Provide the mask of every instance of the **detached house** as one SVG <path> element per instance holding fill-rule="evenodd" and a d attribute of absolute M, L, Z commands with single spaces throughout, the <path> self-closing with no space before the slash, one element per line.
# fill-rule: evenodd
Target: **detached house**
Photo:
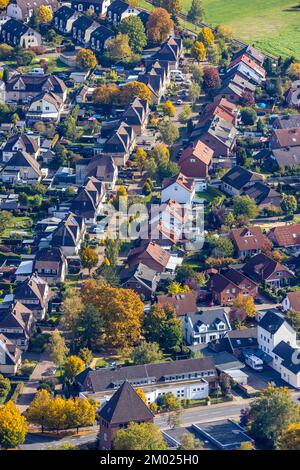
<path fill-rule="evenodd" d="M 35 317 L 40 320 L 44 318 L 47 312 L 48 308 L 48 303 L 51 293 L 49 289 L 48 282 L 37 274 L 38 273 L 33 273 L 30 277 L 21 283 L 17 284 L 13 294 L 15 300 L 19 302 L 24 305 L 31 310 Z"/>
<path fill-rule="evenodd" d="M 112 0 L 72 0 L 71 3 L 72 8 L 78 11 L 79 12 L 88 13 L 86 12 L 91 13 L 98 15 L 97 16 L 101 15 L 102 16 L 106 14 L 107 10 L 110 5 Z"/>
<path fill-rule="evenodd" d="M 167 306 L 173 307 L 177 315 L 180 316 L 188 314 L 192 314 L 198 311 L 197 303 L 198 297 L 198 291 L 189 291 L 189 292 L 171 295 L 168 294 L 164 295 L 159 295 L 157 298 L 157 304 L 161 306 Z"/>
<path fill-rule="evenodd" d="M 3 145 L 2 150 L 2 158 L 3 162 L 8 162 L 18 151 L 25 152 L 35 158 L 36 160 L 40 153 L 40 139 L 39 135 L 21 134 L 17 134 L 9 137 L 5 144 Z"/>
<path fill-rule="evenodd" d="M 83 159 L 76 163 L 76 184 L 84 184 L 89 177 L 93 177 L 102 182 L 105 189 L 113 190 L 115 186 L 117 180 L 118 174 L 118 170 L 116 165 L 112 157 L 108 155 L 98 155 L 91 159 Z"/>
<path fill-rule="evenodd" d="M 227 68 L 227 72 L 237 71 L 243 75 L 248 79 L 259 85 L 265 80 L 266 74 L 265 69 L 246 54 L 243 54 L 232 61 Z"/>
<path fill-rule="evenodd" d="M 272 207 L 276 207 L 279 208 L 282 199 L 282 195 L 277 191 L 266 184 L 262 182 L 258 181 L 251 186 L 244 190 L 243 195 L 248 196 L 256 202 L 257 206 L 261 209 Z"/>
<path fill-rule="evenodd" d="M 108 21 L 113 23 L 116 24 L 120 24 L 124 18 L 131 16 L 138 16 L 140 12 L 138 9 L 133 7 L 127 3 L 121 0 L 115 0 L 108 6 L 107 11 L 107 17 Z"/>
<path fill-rule="evenodd" d="M 18 369 L 21 364 L 22 358 L 22 353 L 21 349 L 4 335 L 5 334 L 0 333 L 0 374 L 15 375 Z"/>
<path fill-rule="evenodd" d="M 87 182 L 85 186 L 79 188 L 76 197 L 72 199 L 71 208 L 71 212 L 83 218 L 86 225 L 94 224 L 101 210 L 104 197 L 104 188 L 102 182 L 93 177 L 89 177 Z"/>
<path fill-rule="evenodd" d="M 290 324 L 285 320 L 284 316 L 276 311 L 268 310 L 263 316 L 259 322 L 257 336 L 259 349 L 264 353 L 269 365 L 280 374 L 282 380 L 283 380 L 294 387 L 300 388 L 300 364 L 299 362 L 300 350 L 297 345 L 297 334 Z"/>
<path fill-rule="evenodd" d="M 6 83 L 6 99 L 8 103 L 11 102 L 15 103 L 22 102 L 22 104 L 29 103 L 37 96 L 44 92 L 50 92 L 58 96 L 65 102 L 67 97 L 67 88 L 64 82 L 56 76 L 49 74 L 45 75 L 25 74 L 16 74 L 9 79 Z"/>
<path fill-rule="evenodd" d="M 252 172 L 240 166 L 236 165 L 225 174 L 221 179 L 222 183 L 221 188 L 226 194 L 233 196 L 237 195 L 241 195 L 244 190 L 251 186 L 257 181 L 262 181 L 263 177 L 260 174 Z"/>
<path fill-rule="evenodd" d="M 275 129 L 272 134 L 270 138 L 270 149 L 277 149 L 287 147 L 300 147 L 300 126 L 295 128 L 291 128 Z"/>
<path fill-rule="evenodd" d="M 12 0 L 7 7 L 7 13 L 10 17 L 23 22 L 27 23 L 35 12 L 37 11 L 39 7 L 43 5 L 49 7 L 53 13 L 58 9 L 60 4 L 58 0 Z"/>
<path fill-rule="evenodd" d="M 164 180 L 162 189 L 161 194 L 161 202 L 165 202 L 171 199 L 180 204 L 191 204 L 193 199 L 195 195 L 195 183 L 193 178 L 189 178 L 181 173 L 178 175 Z"/>
<path fill-rule="evenodd" d="M 35 258 L 33 266 L 33 271 L 36 272 L 39 277 L 44 279 L 49 285 L 54 285 L 58 283 L 64 282 L 67 272 L 68 267 L 66 258 L 63 254 L 60 248 L 56 247 L 45 247 L 37 251 Z"/>
<path fill-rule="evenodd" d="M 215 303 L 222 305 L 228 305 L 232 304 L 235 299 L 240 295 L 247 296 L 256 297 L 258 293 L 258 285 L 254 281 L 250 279 L 242 273 L 233 268 L 229 268 L 213 275 L 210 282 L 210 287 L 212 294 L 212 298 Z"/>
<path fill-rule="evenodd" d="M 214 158 L 220 158 L 222 157 L 227 158 L 231 156 L 233 152 L 235 145 L 237 131 L 235 127 L 229 122 L 221 118 L 216 114 L 212 119 L 206 120 L 203 122 L 199 122 L 194 130 L 191 135 L 192 140 L 200 140 L 214 151 Z"/>
<path fill-rule="evenodd" d="M 29 343 L 30 336 L 34 333 L 35 327 L 35 322 L 33 314 L 31 310 L 19 302 L 14 302 L 8 306 L 0 309 L 0 334 L 4 334 L 7 339 L 21 350 L 27 350 Z"/>
<path fill-rule="evenodd" d="M 58 225 L 56 229 L 52 233 L 50 237 L 51 239 L 51 246 L 60 248 L 62 252 L 66 257 L 78 254 L 82 242 L 83 236 L 85 232 L 85 225 L 83 217 L 75 215 L 76 214 L 69 213 Z"/>
<path fill-rule="evenodd" d="M 294 275 L 287 267 L 269 257 L 263 253 L 259 253 L 253 257 L 244 265 L 243 269 L 243 273 L 247 276 L 259 283 L 264 282 L 269 288 L 276 289 L 289 284 Z"/>
<path fill-rule="evenodd" d="M 150 300 L 155 292 L 159 281 L 160 277 L 159 273 L 140 262 L 139 264 L 133 265 L 129 268 L 122 269 L 120 273 L 119 272 L 120 283 L 123 288 L 132 289 L 138 294 L 143 296 L 143 300 Z"/>
<path fill-rule="evenodd" d="M 187 177 L 195 178 L 196 187 L 197 185 L 197 179 L 206 178 L 212 163 L 212 159 L 214 154 L 214 151 L 200 140 L 193 143 L 183 151 L 179 161 L 180 171 Z"/>
<path fill-rule="evenodd" d="M 177 257 L 172 255 L 167 251 L 153 241 L 142 240 L 141 244 L 139 247 L 131 249 L 128 255 L 128 262 L 129 266 L 136 264 L 142 263 L 157 272 L 161 273 L 166 270 L 173 273 L 178 265 L 182 264 L 182 258 Z"/>
<path fill-rule="evenodd" d="M 260 227 L 246 227 L 244 228 L 240 228 L 232 229 L 230 233 L 230 237 L 234 244 L 237 256 L 240 258 L 250 257 L 256 254 L 261 252 L 264 248 L 268 248 L 270 245 L 269 241 L 262 231 Z"/>
<path fill-rule="evenodd" d="M 185 315 L 183 322 L 184 336 L 185 340 L 188 345 L 206 344 L 224 337 L 227 332 L 231 330 L 231 326 L 227 315 L 223 309 L 219 308 L 220 309 L 209 309 L 207 310 Z"/>
<path fill-rule="evenodd" d="M 35 158 L 31 156 L 25 152 L 17 151 L 9 160 L 0 171 L 0 179 L 3 183 L 14 184 L 34 184 L 40 181 L 42 177 L 42 173 L 39 165 Z"/>
<path fill-rule="evenodd" d="M 60 119 L 61 113 L 63 111 L 64 105 L 63 99 L 59 96 L 51 92 L 44 91 L 39 95 L 34 98 L 31 102 L 29 109 L 26 114 L 27 121 L 31 123 L 37 121 L 50 121 L 56 123 L 58 123 Z"/>
<path fill-rule="evenodd" d="M 300 222 L 295 224 L 291 224 L 284 226 L 282 226 L 271 228 L 268 234 L 268 238 L 273 242 L 275 246 L 282 247 L 293 247 L 297 248 L 300 247 Z"/>
<path fill-rule="evenodd" d="M 13 47 L 20 46 L 26 49 L 39 46 L 42 44 L 42 39 L 40 33 L 31 28 L 24 24 L 12 18 L 7 21 L 1 26 L 0 33 L 1 42 L 6 43 Z"/>
<path fill-rule="evenodd" d="M 294 291 L 296 292 L 291 292 L 287 293 L 286 297 L 283 299 L 282 303 L 282 307 L 283 311 L 288 312 L 286 311 L 292 310 L 298 312 L 300 312 L 300 291 Z"/>

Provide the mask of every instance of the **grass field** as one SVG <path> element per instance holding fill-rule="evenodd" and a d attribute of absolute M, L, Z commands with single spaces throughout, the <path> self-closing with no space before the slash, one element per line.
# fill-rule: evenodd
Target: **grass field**
<path fill-rule="evenodd" d="M 276 56 L 282 55 L 283 57 L 293 55 L 300 60 L 300 4 L 299 0 L 202 0 L 205 10 L 205 22 L 213 26 L 219 24 L 230 26 L 234 31 L 236 37 L 255 45 L 263 51 Z M 183 6 L 183 11 L 186 13 L 189 9 L 191 4 L 191 0 L 182 0 Z M 148 8 L 149 4 L 146 7 L 146 0 L 141 0 L 141 6 Z"/>

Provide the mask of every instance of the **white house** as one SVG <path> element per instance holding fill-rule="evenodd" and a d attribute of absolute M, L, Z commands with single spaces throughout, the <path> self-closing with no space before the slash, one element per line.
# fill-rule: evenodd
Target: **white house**
<path fill-rule="evenodd" d="M 42 94 L 33 99 L 31 103 L 28 111 L 26 115 L 28 120 L 41 120 L 58 122 L 60 118 L 61 113 L 63 109 L 63 102 L 61 98 L 57 95 L 51 92 L 43 92 Z"/>
<path fill-rule="evenodd" d="M 296 338 L 297 334 L 290 324 L 286 321 L 284 316 L 275 310 L 268 310 L 262 317 L 258 324 L 257 338 L 259 349 L 269 356 L 269 365 L 278 372 L 283 380 L 289 384 L 297 388 L 300 388 L 300 349 L 298 348 Z"/>
<path fill-rule="evenodd" d="M 3 374 L 13 375 L 17 372 L 18 368 L 21 364 L 22 356 L 22 351 L 11 341 L 3 334 L 0 333 L 0 373 Z"/>
<path fill-rule="evenodd" d="M 188 345 L 206 344 L 224 337 L 227 332 L 231 330 L 231 326 L 226 313 L 221 307 L 217 309 L 209 309 L 191 314 L 186 314 L 183 320 L 184 339 Z"/>
<path fill-rule="evenodd" d="M 300 310 L 300 291 L 294 291 L 296 292 L 291 292 L 287 293 L 286 297 L 283 299 L 282 303 L 282 307 L 283 311 L 288 312 L 286 311 L 293 310 L 299 312 Z"/>
<path fill-rule="evenodd" d="M 162 189 L 161 194 L 161 202 L 165 202 L 171 199 L 180 204 L 191 204 L 193 199 L 195 195 L 195 184 L 193 178 L 188 178 L 180 172 L 177 176 L 164 180 Z"/>

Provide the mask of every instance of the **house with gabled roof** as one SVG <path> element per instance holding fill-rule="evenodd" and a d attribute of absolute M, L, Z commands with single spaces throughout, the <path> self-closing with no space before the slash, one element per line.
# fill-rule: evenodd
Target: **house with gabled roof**
<path fill-rule="evenodd" d="M 122 269 L 119 274 L 120 282 L 121 287 L 129 289 L 133 289 L 136 293 L 142 296 L 144 300 L 150 300 L 153 296 L 156 290 L 158 283 L 160 279 L 160 274 L 153 269 L 150 268 L 141 262 L 130 267 Z"/>
<path fill-rule="evenodd" d="M 151 58 L 151 60 L 157 60 L 163 63 L 168 63 L 171 70 L 178 69 L 180 59 L 182 55 L 183 51 L 183 44 L 181 38 L 177 37 L 170 36 L 161 46 L 158 52 L 155 53 Z"/>
<path fill-rule="evenodd" d="M 1 41 L 8 44 L 13 47 L 20 46 L 26 49 L 31 49 L 29 48 L 40 46 L 42 42 L 41 34 L 23 23 L 13 18 L 11 18 L 2 25 L 0 29 L 0 35 Z"/>
<path fill-rule="evenodd" d="M 210 168 L 212 163 L 212 159 L 214 154 L 214 151 L 202 141 L 198 140 L 190 144 L 187 148 L 183 150 L 179 161 L 180 171 L 187 177 L 191 177 L 197 179 L 202 179 L 207 177 Z"/>
<path fill-rule="evenodd" d="M 59 247 L 45 247 L 38 250 L 35 256 L 33 267 L 33 272 L 36 272 L 39 277 L 44 279 L 49 285 L 54 285 L 59 283 L 64 282 L 67 272 L 68 266 L 66 258 Z"/>
<path fill-rule="evenodd" d="M 237 105 L 241 105 L 245 94 L 249 94 L 254 96 L 256 85 L 247 80 L 245 76 L 238 72 L 234 71 L 231 73 L 227 73 L 222 82 L 221 88 L 220 88 L 215 91 L 216 96 L 221 96 L 219 97 L 225 98 L 229 101 Z"/>
<path fill-rule="evenodd" d="M 268 238 L 273 242 L 275 246 L 280 247 L 296 247 L 294 248 L 300 247 L 300 223 L 294 223 L 283 226 L 280 226 L 271 228 L 268 234 Z"/>
<path fill-rule="evenodd" d="M 291 271 L 284 265 L 274 260 L 265 254 L 263 253 L 259 253 L 248 260 L 243 267 L 243 273 L 252 279 L 256 282 L 260 283 L 264 282 L 269 288 L 275 289 L 289 284 L 292 278 L 294 278 L 294 273 Z"/>
<path fill-rule="evenodd" d="M 288 292 L 282 302 L 282 307 L 283 311 L 288 312 L 286 311 L 292 310 L 296 312 L 300 312 L 300 291 L 295 291 L 293 292 Z"/>
<path fill-rule="evenodd" d="M 230 101 L 223 97 L 218 94 L 214 99 L 214 101 L 208 104 L 205 108 L 199 121 L 206 121 L 213 118 L 214 116 L 218 116 L 228 122 L 236 126 L 237 122 L 238 113 L 238 109 L 236 105 Z"/>
<path fill-rule="evenodd" d="M 148 407 L 128 381 L 124 381 L 123 383 L 109 400 L 102 407 L 99 412 L 100 428 L 99 437 L 99 450 L 110 450 L 113 446 L 113 441 L 115 433 L 120 429 L 126 428 L 131 423 L 153 423 L 154 419 L 154 416 Z"/>
<path fill-rule="evenodd" d="M 24 134 L 15 134 L 10 136 L 4 144 L 1 149 L 2 153 L 2 162 L 8 162 L 13 155 L 19 151 L 24 152 L 30 155 L 36 159 L 40 153 L 40 135 Z"/>
<path fill-rule="evenodd" d="M 281 168 L 288 169 L 298 167 L 300 166 L 300 145 L 298 146 L 286 147 L 282 147 L 277 149 L 273 149 L 269 155 L 269 162 L 276 165 L 274 166 L 278 169 L 283 169 Z"/>
<path fill-rule="evenodd" d="M 206 344 L 224 337 L 227 332 L 231 330 L 231 326 L 227 315 L 224 309 L 220 308 L 212 308 L 185 315 L 183 319 L 183 326 L 185 342 L 189 345 Z"/>
<path fill-rule="evenodd" d="M 107 48 L 108 42 L 108 41 L 115 36 L 114 32 L 110 29 L 102 25 L 100 25 L 90 33 L 90 48 L 96 52 L 102 52 Z"/>
<path fill-rule="evenodd" d="M 6 338 L 20 349 L 26 351 L 29 344 L 29 340 L 35 329 L 35 319 L 32 311 L 24 305 L 17 301 L 6 305 L 2 305 L 0 309 L 0 334 L 5 334 Z"/>
<path fill-rule="evenodd" d="M 251 59 L 257 63 L 258 65 L 263 66 L 265 58 L 265 56 L 262 52 L 255 48 L 251 45 L 245 45 L 244 47 L 234 54 L 233 53 L 232 59 L 235 60 L 245 54 Z"/>
<path fill-rule="evenodd" d="M 120 24 L 124 18 L 126 18 L 130 16 L 138 16 L 140 12 L 138 9 L 121 0 L 115 0 L 108 6 L 107 11 L 107 20 L 112 23 L 116 24 Z"/>
<path fill-rule="evenodd" d="M 132 127 L 124 122 L 121 122 L 118 127 L 118 128 L 114 130 L 110 136 L 106 141 L 103 146 L 102 153 L 111 155 L 117 167 L 125 165 L 136 144 L 136 135 Z"/>
<path fill-rule="evenodd" d="M 263 249 L 271 247 L 268 239 L 263 233 L 260 227 L 251 226 L 251 227 L 236 228 L 231 230 L 230 237 L 234 244 L 237 256 L 240 258 L 243 258 L 254 255 L 261 252 Z"/>
<path fill-rule="evenodd" d="M 167 87 L 170 81 L 170 68 L 168 62 L 155 61 L 150 63 L 147 67 L 145 73 L 139 75 L 138 81 L 143 82 L 148 87 L 151 94 L 151 102 L 154 104 L 158 104 L 166 92 Z"/>
<path fill-rule="evenodd" d="M 38 9 L 42 5 L 47 6 L 53 13 L 59 8 L 60 4 L 58 0 L 12 0 L 7 7 L 7 13 L 10 17 L 23 22 L 27 23 L 33 15 Z"/>
<path fill-rule="evenodd" d="M 48 303 L 51 296 L 51 291 L 48 284 L 47 280 L 40 276 L 35 271 L 30 277 L 22 282 L 17 284 L 14 290 L 13 295 L 14 300 L 19 302 L 24 305 L 31 310 L 34 315 L 36 319 L 43 319 L 47 313 L 48 307 Z"/>
<path fill-rule="evenodd" d="M 195 196 L 195 183 L 193 178 L 187 178 L 184 174 L 180 173 L 173 177 L 165 179 L 162 185 L 161 198 L 161 202 L 165 202 L 171 199 L 180 204 L 190 204 Z"/>
<path fill-rule="evenodd" d="M 118 170 L 116 165 L 111 155 L 103 155 L 99 154 L 91 159 L 82 159 L 76 163 L 76 184 L 84 184 L 89 177 L 93 177 L 102 182 L 105 189 L 114 189 L 117 180 L 118 174 Z"/>
<path fill-rule="evenodd" d="M 221 188 L 224 192 L 232 196 L 241 195 L 243 191 L 247 188 L 251 186 L 257 181 L 262 181 L 263 177 L 259 174 L 246 169 L 238 165 L 236 165 L 227 172 L 221 179 L 222 183 Z"/>
<path fill-rule="evenodd" d="M 300 126 L 295 128 L 288 128 L 274 129 L 269 141 L 271 150 L 288 147 L 300 147 Z"/>
<path fill-rule="evenodd" d="M 43 175 L 42 174 L 39 163 L 35 159 L 35 158 L 25 152 L 17 151 L 5 164 L 0 171 L 0 179 L 3 183 L 14 184 L 34 184 L 40 181 Z"/>
<path fill-rule="evenodd" d="M 0 374 L 15 375 L 22 361 L 22 353 L 21 349 L 4 335 L 5 334 L 0 333 Z"/>
<path fill-rule="evenodd" d="M 141 135 L 144 131 L 148 122 L 149 115 L 150 111 L 148 101 L 141 99 L 137 97 L 129 105 L 122 115 L 121 120 L 131 127 L 132 127 L 136 135 Z"/>
<path fill-rule="evenodd" d="M 282 195 L 277 191 L 273 188 L 261 181 L 258 181 L 243 191 L 242 195 L 248 196 L 255 201 L 255 202 L 260 209 L 268 208 L 273 207 L 279 208 L 282 200 Z"/>
<path fill-rule="evenodd" d="M 72 32 L 72 27 L 73 23 L 80 15 L 80 13 L 66 5 L 63 5 L 54 13 L 53 20 L 54 27 L 59 33 L 64 34 L 71 34 Z"/>
<path fill-rule="evenodd" d="M 90 225 L 95 223 L 98 216 L 101 210 L 105 195 L 104 186 L 101 181 L 94 177 L 89 177 L 86 184 L 79 188 L 76 196 L 72 200 L 70 209 L 72 213 L 76 214 L 83 218 L 86 225 Z"/>
<path fill-rule="evenodd" d="M 39 95 L 44 91 L 53 93 L 61 98 L 65 102 L 67 95 L 67 88 L 63 80 L 52 74 L 41 75 L 33 74 L 14 74 L 6 83 L 6 100 L 13 103 L 22 102 L 22 104 L 31 102 L 33 98 Z"/>
<path fill-rule="evenodd" d="M 112 1 L 113 0 L 72 0 L 71 3 L 72 8 L 78 11 L 78 12 L 89 13 L 93 13 L 97 15 L 98 16 L 102 16 L 106 14 L 107 10 L 110 5 Z"/>
<path fill-rule="evenodd" d="M 172 255 L 158 244 L 154 241 L 146 240 L 142 240 L 140 246 L 131 249 L 128 255 L 128 262 L 129 266 L 140 263 L 140 262 L 159 273 L 161 273 L 164 271 L 174 272 L 177 266 L 182 263 L 182 258 Z"/>
<path fill-rule="evenodd" d="M 26 114 L 26 119 L 28 123 L 33 123 L 37 121 L 50 121 L 57 124 L 60 120 L 61 114 L 63 110 L 64 106 L 64 102 L 62 97 L 51 92 L 45 91 L 33 98 L 31 102 L 28 110 Z"/>
<path fill-rule="evenodd" d="M 255 298 L 258 293 L 258 284 L 248 277 L 241 272 L 233 268 L 229 268 L 223 270 L 219 273 L 212 275 L 210 281 L 210 289 L 212 294 L 212 298 L 213 302 L 222 305 L 231 305 L 234 301 L 239 295 L 248 296 Z"/>
<path fill-rule="evenodd" d="M 247 54 L 243 54 L 232 60 L 227 69 L 228 72 L 237 71 L 243 75 L 248 79 L 258 85 L 259 85 L 264 81 L 266 76 L 266 72 L 264 68 L 255 61 L 249 56 Z"/>
<path fill-rule="evenodd" d="M 51 233 L 49 237 L 49 241 L 53 247 L 59 247 L 65 256 L 71 256 L 79 253 L 80 248 L 86 228 L 83 217 L 76 215 L 70 212 L 58 225 L 56 229 Z"/>
<path fill-rule="evenodd" d="M 197 291 L 191 290 L 192 291 L 176 294 L 164 294 L 157 296 L 157 304 L 161 306 L 169 306 L 173 308 L 178 316 L 182 316 L 188 314 L 192 314 L 198 311 L 197 302 L 199 295 Z"/>
<path fill-rule="evenodd" d="M 77 41 L 79 43 L 85 45 L 89 43 L 90 42 L 91 34 L 94 31 L 98 28 L 99 24 L 90 17 L 83 15 L 81 15 L 73 22 L 72 27 L 72 35 L 73 39 Z"/>

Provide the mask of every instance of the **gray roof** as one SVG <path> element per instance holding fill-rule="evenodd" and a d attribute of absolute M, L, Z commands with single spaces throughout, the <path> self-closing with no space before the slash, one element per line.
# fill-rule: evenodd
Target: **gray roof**
<path fill-rule="evenodd" d="M 285 322 L 285 320 L 283 316 L 278 314 L 276 311 L 272 310 L 268 310 L 260 321 L 259 326 L 268 332 L 272 334 L 276 333 L 279 329 Z"/>
<path fill-rule="evenodd" d="M 296 361 L 292 359 L 295 352 L 299 358 L 300 350 L 292 347 L 287 343 L 283 341 L 281 341 L 273 350 L 273 354 L 277 355 L 278 356 L 282 359 L 283 359 L 282 365 L 287 369 L 294 373 L 294 374 L 298 374 L 300 371 L 300 364 L 295 363 Z"/>
<path fill-rule="evenodd" d="M 262 177 L 261 176 L 246 169 L 237 165 L 231 169 L 221 178 L 223 182 L 224 182 L 238 190 L 241 189 L 247 184 L 251 181 L 259 180 L 260 179 L 261 181 Z"/>
<path fill-rule="evenodd" d="M 188 320 L 192 321 L 194 331 L 198 333 L 199 331 L 199 327 L 204 324 L 208 327 L 208 331 L 216 331 L 217 325 L 221 320 L 229 331 L 231 328 L 227 316 L 223 308 L 218 308 L 216 309 L 209 309 L 205 311 L 201 311 L 194 313 L 185 315 L 185 321 Z M 224 332 L 227 330 L 223 330 Z"/>

